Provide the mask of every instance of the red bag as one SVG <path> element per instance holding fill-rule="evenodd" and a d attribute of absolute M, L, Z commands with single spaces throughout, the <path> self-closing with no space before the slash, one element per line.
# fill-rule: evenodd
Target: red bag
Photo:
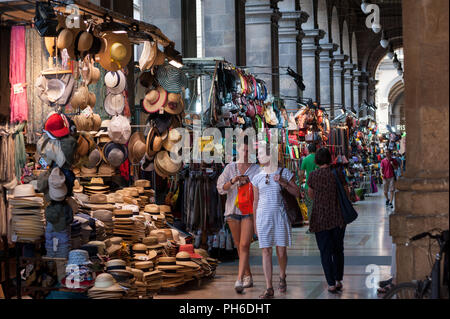
<path fill-rule="evenodd" d="M 253 186 L 250 182 L 238 188 L 238 207 L 242 213 L 244 215 L 248 215 L 253 214 L 253 203 L 254 201 Z"/>

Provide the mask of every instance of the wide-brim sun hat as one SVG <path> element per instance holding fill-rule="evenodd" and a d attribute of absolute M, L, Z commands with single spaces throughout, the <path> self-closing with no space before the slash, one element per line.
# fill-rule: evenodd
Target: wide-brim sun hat
<path fill-rule="evenodd" d="M 162 146 L 170 153 L 176 143 L 180 142 L 182 138 L 182 136 L 178 130 L 177 129 L 173 129 L 169 131 L 168 136 L 163 142 Z"/>
<path fill-rule="evenodd" d="M 136 164 L 140 162 L 144 156 L 146 151 L 146 145 L 144 137 L 142 133 L 140 132 L 135 132 L 130 138 L 128 144 L 128 151 L 129 159 L 132 164 Z"/>
<path fill-rule="evenodd" d="M 113 167 L 118 167 L 127 159 L 128 155 L 128 151 L 126 147 L 122 144 L 115 143 L 113 142 L 109 142 L 104 146 L 103 151 L 106 162 L 112 166 Z"/>
<path fill-rule="evenodd" d="M 14 198 L 29 197 L 35 197 L 36 195 L 36 193 L 33 185 L 31 184 L 20 184 L 15 187 L 14 190 L 13 194 Z"/>
<path fill-rule="evenodd" d="M 144 110 L 149 113 L 154 113 L 158 112 L 162 109 L 163 109 L 167 102 L 168 94 L 166 90 L 160 86 L 157 87 L 157 88 L 148 92 L 145 96 L 143 103 Z"/>
<path fill-rule="evenodd" d="M 156 77 L 160 85 L 169 93 L 181 93 L 183 87 L 187 87 L 187 80 L 184 71 L 169 64 L 165 62 L 165 64 L 158 66 L 156 73 Z"/>
<path fill-rule="evenodd" d="M 100 52 L 97 55 L 100 65 L 105 69 L 109 71 L 117 71 L 127 66 L 127 65 L 131 58 L 132 54 L 132 48 L 126 32 L 120 33 L 115 32 L 111 31 L 108 31 L 102 34 L 101 39 L 102 43 Z"/>
<path fill-rule="evenodd" d="M 178 163 L 178 164 L 173 161 L 170 157 L 169 153 L 166 151 L 161 151 L 156 155 L 155 162 L 155 168 L 157 168 L 165 175 L 174 175 L 180 170 L 182 166 L 182 162 Z"/>
<path fill-rule="evenodd" d="M 166 103 L 164 107 L 164 111 L 168 113 L 173 115 L 177 115 L 183 112 L 185 107 L 184 104 L 183 98 L 182 98 L 181 94 L 173 93 L 168 93 L 167 103 Z"/>

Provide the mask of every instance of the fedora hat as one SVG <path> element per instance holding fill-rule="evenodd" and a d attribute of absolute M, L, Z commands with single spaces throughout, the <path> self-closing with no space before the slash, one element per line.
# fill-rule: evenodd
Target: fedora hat
<path fill-rule="evenodd" d="M 49 195 L 52 200 L 56 201 L 60 201 L 64 200 L 64 199 L 67 194 L 68 190 L 65 182 L 66 180 L 65 176 L 59 167 L 55 167 L 51 172 L 49 177 L 48 179 L 49 191 Z"/>
<path fill-rule="evenodd" d="M 107 196 L 104 194 L 92 194 L 89 199 L 89 203 L 96 204 L 106 204 L 107 202 Z"/>
<path fill-rule="evenodd" d="M 140 180 L 136 180 L 134 184 L 136 187 L 140 187 L 149 188 L 151 187 L 151 184 L 149 180 L 141 179 Z"/>
<path fill-rule="evenodd" d="M 103 150 L 104 156 L 107 162 L 108 163 L 113 167 L 118 167 L 128 158 L 127 149 L 124 145 L 115 143 L 113 142 L 109 142 L 104 146 Z"/>
<path fill-rule="evenodd" d="M 158 242 L 158 238 L 155 236 L 150 235 L 150 236 L 143 238 L 142 242 L 146 245 L 148 249 L 156 249 L 164 247 Z"/>
<path fill-rule="evenodd" d="M 15 187 L 14 190 L 13 194 L 14 198 L 29 197 L 35 197 L 36 195 L 36 193 L 33 185 L 31 184 L 20 184 Z"/>
<path fill-rule="evenodd" d="M 56 43 L 57 48 L 61 50 L 67 48 L 71 45 L 74 40 L 74 34 L 70 29 L 66 28 L 63 28 L 59 33 L 57 38 Z"/>
<path fill-rule="evenodd" d="M 175 144 L 181 141 L 182 137 L 182 136 L 177 129 L 173 129 L 169 131 L 167 139 L 165 139 L 162 145 L 168 152 L 172 152 L 171 151 Z"/>
<path fill-rule="evenodd" d="M 126 263 L 124 260 L 118 259 L 113 259 L 105 263 L 106 269 L 106 270 L 108 273 L 113 272 L 129 274 L 133 274 L 128 270 L 127 271 Z"/>
<path fill-rule="evenodd" d="M 162 213 L 170 213 L 171 211 L 171 207 L 168 205 L 160 205 L 159 207 L 159 211 Z"/>
<path fill-rule="evenodd" d="M 122 71 L 118 70 L 120 71 L 108 72 L 106 74 L 104 80 L 105 80 L 105 84 L 108 89 L 109 93 L 116 94 L 120 94 L 125 90 L 126 84 L 126 79 L 125 75 Z"/>
<path fill-rule="evenodd" d="M 118 33 L 113 31 L 107 31 L 101 35 L 102 45 L 100 51 L 98 54 L 99 62 L 103 68 L 109 71 L 116 71 L 123 68 L 127 65 L 131 58 L 131 44 L 128 38 L 128 34 L 126 32 L 122 33 Z"/>
<path fill-rule="evenodd" d="M 86 244 L 91 245 L 97 246 L 98 250 L 98 252 L 100 255 L 104 255 L 106 251 L 106 246 L 104 242 L 100 241 L 91 241 Z"/>
<path fill-rule="evenodd" d="M 121 115 L 117 115 L 112 118 L 109 125 L 108 130 L 108 135 L 111 139 L 114 142 L 120 144 L 126 144 L 130 138 L 131 134 L 131 128 L 129 120 L 125 117 Z"/>
<path fill-rule="evenodd" d="M 181 93 L 183 87 L 187 87 L 187 80 L 183 70 L 175 67 L 167 63 L 158 66 L 156 73 L 156 77 L 159 84 L 169 93 Z"/>
<path fill-rule="evenodd" d="M 154 113 L 159 111 L 164 108 L 167 102 L 168 95 L 166 90 L 160 86 L 157 87 L 157 88 L 149 91 L 145 96 L 143 103 L 144 110 L 149 113 Z"/>
<path fill-rule="evenodd" d="M 146 151 L 146 145 L 145 140 L 143 134 L 139 132 L 135 132 L 131 137 L 128 144 L 128 149 L 129 159 L 132 164 L 136 164 L 140 162 L 144 156 Z"/>
<path fill-rule="evenodd" d="M 181 251 L 176 254 L 176 263 L 177 265 L 184 266 L 196 269 L 200 267 L 198 264 L 192 261 L 190 254 L 184 251 Z"/>
<path fill-rule="evenodd" d="M 110 123 L 110 119 L 106 120 L 101 121 L 100 127 L 97 134 L 94 136 L 99 137 L 103 137 L 108 135 L 107 132 Z"/>
<path fill-rule="evenodd" d="M 111 116 L 117 115 L 122 113 L 124 109 L 125 105 L 125 98 L 123 94 L 122 93 L 118 94 L 109 93 L 106 97 L 104 101 L 104 108 L 107 113 Z"/>
<path fill-rule="evenodd" d="M 158 260 L 157 265 L 158 263 L 157 269 L 160 270 L 175 270 L 183 268 L 183 266 L 177 265 L 176 257 L 159 257 Z"/>
<path fill-rule="evenodd" d="M 99 131 L 101 127 L 102 122 L 101 118 L 99 114 L 93 114 L 91 115 L 93 122 L 92 132 L 93 131 Z"/>

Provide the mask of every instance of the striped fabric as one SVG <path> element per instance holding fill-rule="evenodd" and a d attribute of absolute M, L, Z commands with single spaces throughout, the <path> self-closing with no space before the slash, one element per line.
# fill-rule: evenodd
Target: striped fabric
<path fill-rule="evenodd" d="M 254 186 L 258 188 L 259 195 L 259 199 L 257 208 L 256 225 L 258 233 L 259 247 L 262 248 L 269 248 L 274 246 L 283 247 L 290 247 L 292 243 L 291 240 L 291 227 L 284 206 L 281 191 L 281 187 L 278 183 L 274 181 L 274 176 L 280 174 L 281 168 L 275 173 L 269 175 L 269 184 L 266 184 L 266 176 L 267 174 L 262 171 L 254 177 L 251 181 Z M 290 181 L 294 175 L 289 171 L 285 169 L 283 172 L 283 179 Z"/>
<path fill-rule="evenodd" d="M 185 75 L 183 71 L 169 64 L 165 64 L 158 67 L 156 73 L 157 81 L 167 92 L 172 93 L 181 93 L 183 87 L 187 87 L 187 80 Z"/>

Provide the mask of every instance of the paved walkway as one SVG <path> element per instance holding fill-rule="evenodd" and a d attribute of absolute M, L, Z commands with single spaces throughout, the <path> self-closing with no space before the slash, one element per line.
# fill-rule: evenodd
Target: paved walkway
<path fill-rule="evenodd" d="M 382 192 L 367 197 L 365 201 L 360 202 L 355 205 L 360 217 L 352 224 L 348 226 L 345 239 L 345 264 L 344 289 L 342 293 L 338 295 L 328 294 L 327 288 L 314 235 L 305 233 L 307 228 L 293 229 L 293 247 L 288 248 L 288 290 L 286 294 L 281 294 L 276 291 L 276 298 L 297 299 L 370 299 L 377 298 L 376 287 L 367 287 L 366 282 L 370 273 L 375 276 L 374 269 L 366 273 L 366 268 L 370 265 L 378 266 L 380 279 L 388 279 L 390 271 L 392 242 L 389 233 L 389 216 L 390 211 L 386 209 Z M 245 290 L 243 295 L 236 294 L 233 289 L 237 273 L 237 262 L 219 264 L 215 279 L 204 283 L 199 287 L 192 287 L 175 292 L 163 293 L 155 298 L 176 298 L 199 299 L 217 298 L 224 299 L 256 299 L 262 293 L 265 288 L 261 257 L 261 252 L 256 243 L 251 246 L 251 263 L 254 280 L 254 287 Z M 278 269 L 276 257 L 274 254 L 274 285 L 276 289 L 278 282 Z M 378 281 L 376 275 L 373 283 Z"/>

